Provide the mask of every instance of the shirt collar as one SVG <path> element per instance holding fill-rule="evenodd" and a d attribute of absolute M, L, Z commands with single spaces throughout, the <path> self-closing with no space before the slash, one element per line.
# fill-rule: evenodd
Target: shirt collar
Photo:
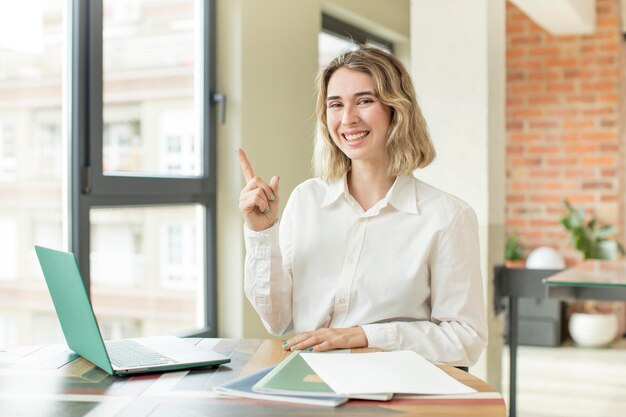
<path fill-rule="evenodd" d="M 327 188 L 326 193 L 321 205 L 321 208 L 327 207 L 334 202 L 343 194 L 347 194 L 347 178 L 345 173 L 342 178 L 331 183 L 329 183 Z"/>
<path fill-rule="evenodd" d="M 418 214 L 417 203 L 418 200 L 414 177 L 410 176 L 398 176 L 396 180 L 387 194 L 381 202 L 383 207 L 390 203 L 397 210 L 412 214 Z M 345 174 L 342 178 L 334 182 L 328 184 L 325 196 L 321 204 L 321 208 L 327 207 L 336 201 L 342 195 L 348 195 L 347 178 Z"/>
<path fill-rule="evenodd" d="M 411 175 L 406 176 L 398 176 L 386 197 L 389 203 L 398 210 L 401 211 L 412 214 L 418 214 L 417 204 L 418 200 L 417 192 L 417 188 L 415 184 L 415 178 Z"/>

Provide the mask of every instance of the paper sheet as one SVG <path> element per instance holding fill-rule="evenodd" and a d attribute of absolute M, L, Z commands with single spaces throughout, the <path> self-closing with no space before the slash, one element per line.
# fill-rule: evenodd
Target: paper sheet
<path fill-rule="evenodd" d="M 391 352 L 325 354 L 323 353 L 301 353 L 301 355 L 315 372 L 339 395 L 383 393 L 430 394 L 465 394 L 477 391 L 461 383 L 413 351 L 397 351 Z"/>

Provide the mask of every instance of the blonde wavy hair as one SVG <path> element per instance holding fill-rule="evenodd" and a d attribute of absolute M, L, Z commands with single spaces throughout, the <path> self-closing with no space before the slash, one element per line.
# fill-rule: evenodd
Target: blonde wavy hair
<path fill-rule="evenodd" d="M 351 160 L 335 145 L 328 129 L 326 111 L 327 87 L 332 76 L 340 67 L 369 74 L 374 81 L 375 93 L 382 103 L 391 109 L 391 118 L 386 145 L 386 152 L 389 163 L 389 176 L 409 175 L 414 169 L 426 167 L 434 160 L 436 153 L 429 134 L 426 122 L 417 101 L 410 76 L 400 61 L 392 55 L 375 48 L 360 45 L 358 48 L 342 54 L 321 70 L 317 78 L 317 101 L 316 105 L 317 127 L 312 165 L 315 176 L 327 181 L 335 181 L 342 177 L 351 168 Z"/>

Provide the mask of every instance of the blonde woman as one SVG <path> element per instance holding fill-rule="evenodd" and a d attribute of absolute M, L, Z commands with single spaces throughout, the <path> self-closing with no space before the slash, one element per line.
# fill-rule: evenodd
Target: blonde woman
<path fill-rule="evenodd" d="M 299 185 L 292 193 L 279 221 L 279 178 L 274 176 L 268 184 L 256 176 L 243 150 L 237 150 L 247 184 L 241 192 L 239 207 L 245 221 L 244 232 L 247 252 L 245 266 L 245 293 L 269 332 L 279 336 L 293 330 L 296 334 L 283 343 L 284 349 L 318 351 L 345 348 L 371 347 L 386 350 L 413 350 L 432 361 L 458 366 L 470 366 L 476 362 L 486 344 L 487 331 L 480 271 L 476 215 L 466 203 L 417 179 L 412 171 L 426 166 L 434 159 L 435 153 L 407 71 L 394 56 L 373 48 L 361 47 L 337 57 L 318 76 L 317 118 L 319 134 L 316 140 L 313 161 L 315 177 Z"/>

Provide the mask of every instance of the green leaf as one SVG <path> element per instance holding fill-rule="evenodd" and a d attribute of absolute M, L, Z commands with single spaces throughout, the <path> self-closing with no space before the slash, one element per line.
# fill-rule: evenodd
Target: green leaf
<path fill-rule="evenodd" d="M 599 242 L 610 239 L 616 232 L 615 228 L 611 225 L 606 225 L 599 228 L 599 221 L 596 217 L 592 217 L 585 225 L 585 209 L 583 208 L 576 210 L 566 198 L 562 201 L 568 210 L 567 214 L 560 219 L 560 223 L 570 232 L 570 240 L 571 244 L 574 248 L 582 253 L 585 259 L 595 259 L 600 255 Z M 616 241 L 618 250 L 622 255 L 626 254 L 626 250 L 622 244 Z"/>

